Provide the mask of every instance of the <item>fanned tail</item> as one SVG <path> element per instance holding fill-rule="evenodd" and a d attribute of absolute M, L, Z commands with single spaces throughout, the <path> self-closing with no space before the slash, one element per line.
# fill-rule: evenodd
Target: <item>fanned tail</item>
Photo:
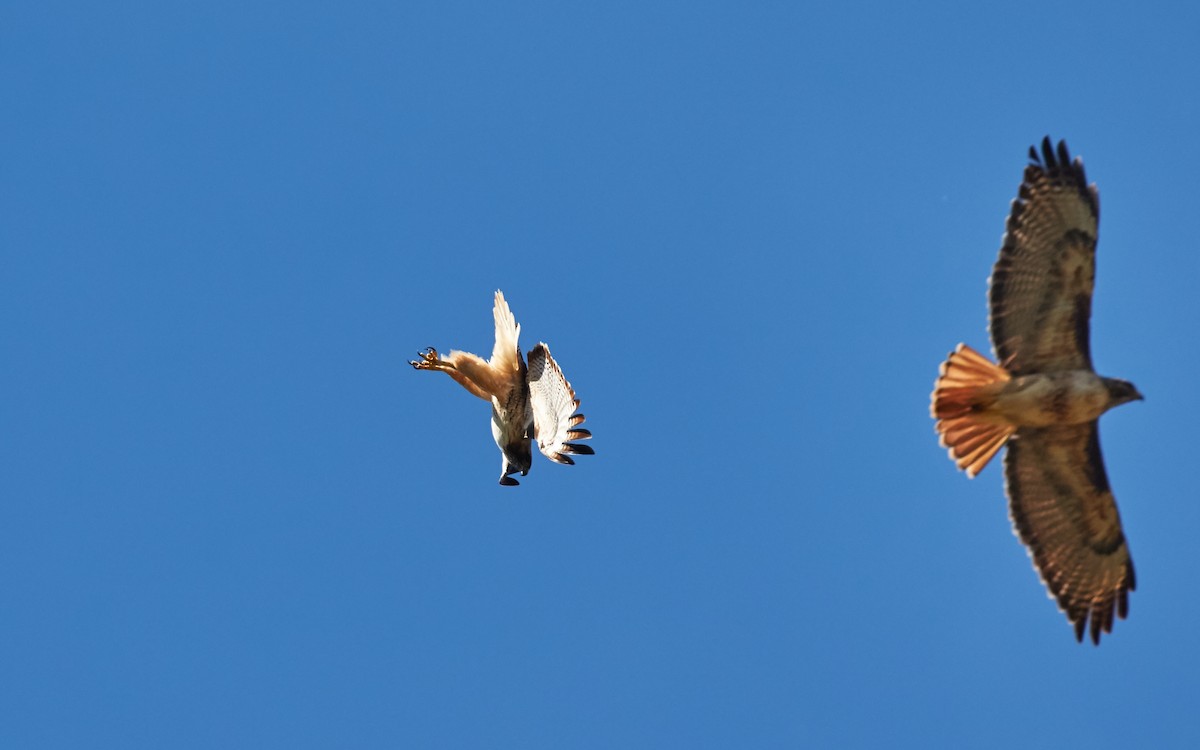
<path fill-rule="evenodd" d="M 965 344 L 960 344 L 941 366 L 931 399 L 931 414 L 937 421 L 935 427 L 940 436 L 940 444 L 948 449 L 948 453 L 959 469 L 965 471 L 970 478 L 976 476 L 995 455 L 1016 430 L 1014 426 L 989 418 L 984 411 L 994 397 L 997 387 L 1012 378 L 1005 370 Z"/>

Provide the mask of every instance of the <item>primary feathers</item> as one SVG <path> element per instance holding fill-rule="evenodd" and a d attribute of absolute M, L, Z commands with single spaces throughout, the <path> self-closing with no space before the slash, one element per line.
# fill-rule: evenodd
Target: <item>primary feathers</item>
<path fill-rule="evenodd" d="M 1012 208 L 989 285 L 990 333 L 999 366 L 961 343 L 941 368 L 932 397 L 931 411 L 940 439 L 959 468 L 973 478 L 1005 444 L 1005 480 L 1013 529 L 1028 549 L 1043 582 L 1073 625 L 1079 641 L 1088 630 L 1094 643 L 1128 612 L 1128 593 L 1136 587 L 1133 566 L 1101 454 L 1097 420 L 1107 409 L 1143 397 L 1130 382 L 1096 375 L 1092 365 L 1089 331 L 1098 229 L 1098 192 L 1087 183 L 1081 159 L 1071 159 L 1064 141 L 1055 148 L 1047 136 L 1040 151 L 1030 148 L 1030 161 Z"/>
<path fill-rule="evenodd" d="M 491 358 L 486 361 L 472 353 L 453 350 L 443 358 L 431 347 L 419 353 L 420 359 L 409 362 L 415 369 L 445 372 L 474 395 L 490 402 L 492 406 L 491 425 L 493 436 L 502 454 L 502 470 L 499 483 L 508 486 L 519 485 L 513 474 L 527 475 L 532 463 L 531 440 L 536 438 L 540 452 L 557 463 L 572 464 L 571 455 L 594 454 L 592 447 L 568 441 L 591 438 L 590 431 L 579 427 L 586 418 L 575 411 L 580 402 L 544 343 L 539 343 L 529 353 L 527 366 L 522 357 L 518 342 L 520 329 L 501 291 L 497 290 L 494 299 L 495 342 Z"/>

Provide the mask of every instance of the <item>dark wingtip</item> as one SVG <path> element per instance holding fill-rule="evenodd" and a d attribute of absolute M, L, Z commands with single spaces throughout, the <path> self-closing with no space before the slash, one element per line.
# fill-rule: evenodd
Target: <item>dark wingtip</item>
<path fill-rule="evenodd" d="M 1065 140 L 1060 140 L 1056 146 L 1050 136 L 1046 134 L 1040 144 L 1040 152 L 1037 144 L 1029 147 L 1029 158 L 1032 163 L 1043 166 L 1048 170 L 1069 166 L 1071 162 L 1069 151 Z"/>
<path fill-rule="evenodd" d="M 1053 169 L 1056 165 L 1056 159 L 1052 141 L 1049 135 L 1044 137 L 1042 144 L 1042 149 L 1045 166 L 1049 169 Z"/>
<path fill-rule="evenodd" d="M 1060 140 L 1058 146 L 1058 157 L 1061 164 L 1065 166 L 1070 164 L 1071 160 L 1067 145 L 1065 140 Z"/>
<path fill-rule="evenodd" d="M 1038 146 L 1031 146 L 1029 150 L 1030 162 L 1026 167 L 1023 183 L 1010 216 L 1010 220 L 1017 216 L 1017 209 L 1021 200 L 1027 200 L 1032 196 L 1028 187 L 1040 178 L 1060 179 L 1076 185 L 1084 199 L 1089 203 L 1093 214 L 1099 216 L 1098 196 L 1094 186 L 1089 187 L 1082 158 L 1077 156 L 1072 160 L 1066 141 L 1062 139 L 1055 145 L 1048 134 L 1040 143 L 1040 154 Z"/>
<path fill-rule="evenodd" d="M 580 455 L 594 455 L 595 451 L 591 446 L 583 444 L 565 443 L 563 446 L 563 453 L 568 453 Z"/>
<path fill-rule="evenodd" d="M 499 480 L 499 484 L 505 486 L 518 486 L 519 482 L 511 477 L 507 475 L 503 475 Z"/>

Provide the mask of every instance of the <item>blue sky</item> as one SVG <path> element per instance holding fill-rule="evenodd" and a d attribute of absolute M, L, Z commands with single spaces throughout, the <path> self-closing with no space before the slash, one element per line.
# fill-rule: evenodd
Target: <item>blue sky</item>
<path fill-rule="evenodd" d="M 474 3 L 18 2 L 0 23 L 0 248 L 0 513 L 0 743 L 7 747 L 1064 747 L 1193 747 L 1200 741 L 1194 484 L 1191 428 L 1197 413 L 1195 167 L 1200 159 L 1196 7 L 1187 4 L 1001 3 Z M 959 340 L 986 351 L 986 282 L 1030 143 L 1064 137 L 1100 187 L 1102 213 L 1092 351 L 1101 372 L 1133 380 L 1148 398 L 1102 418 L 1103 447 L 1139 576 L 1129 615 L 1098 648 L 1077 644 L 1011 532 L 997 466 L 968 482 L 939 449 L 926 409 L 937 365 Z M 519 488 L 501 488 L 486 406 L 443 376 L 411 371 L 406 362 L 425 346 L 490 352 L 492 290 L 506 291 L 528 347 L 546 340 L 581 397 L 597 454 L 565 468 L 538 458 Z"/>

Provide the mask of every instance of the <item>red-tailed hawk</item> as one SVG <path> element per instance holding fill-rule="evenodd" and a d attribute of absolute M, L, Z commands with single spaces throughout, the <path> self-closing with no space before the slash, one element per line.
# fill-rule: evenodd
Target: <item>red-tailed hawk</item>
<path fill-rule="evenodd" d="M 1040 155 L 1033 147 L 990 281 L 990 335 L 999 366 L 961 343 L 943 364 L 933 392 L 931 409 L 941 441 L 959 468 L 973 478 L 1006 443 L 1004 466 L 1011 521 L 1047 588 L 1074 627 L 1080 642 L 1090 623 L 1091 640 L 1098 645 L 1101 632 L 1111 632 L 1115 616 L 1126 618 L 1129 592 L 1135 588 L 1134 570 L 1101 454 L 1097 419 L 1108 409 L 1143 397 L 1130 382 L 1096 375 L 1090 355 L 1089 332 L 1098 223 L 1098 192 L 1086 182 L 1082 159 L 1071 160 L 1064 141 L 1055 149 L 1047 136 Z"/>
<path fill-rule="evenodd" d="M 510 487 L 520 483 L 510 475 L 520 472 L 523 477 L 528 473 L 532 462 L 531 439 L 536 439 L 540 450 L 550 460 L 563 464 L 574 464 L 570 455 L 595 454 L 591 447 L 566 441 L 591 438 L 591 432 L 577 426 L 585 421 L 584 415 L 575 412 L 580 402 L 544 343 L 538 343 L 528 354 L 528 367 L 523 360 L 518 342 L 520 329 L 501 291 L 496 290 L 494 303 L 495 341 L 491 359 L 486 361 L 472 353 L 452 350 L 444 359 L 431 347 L 419 353 L 420 360 L 409 362 L 415 369 L 445 372 L 470 392 L 492 404 L 492 434 L 502 453 L 502 472 L 499 483 Z"/>

